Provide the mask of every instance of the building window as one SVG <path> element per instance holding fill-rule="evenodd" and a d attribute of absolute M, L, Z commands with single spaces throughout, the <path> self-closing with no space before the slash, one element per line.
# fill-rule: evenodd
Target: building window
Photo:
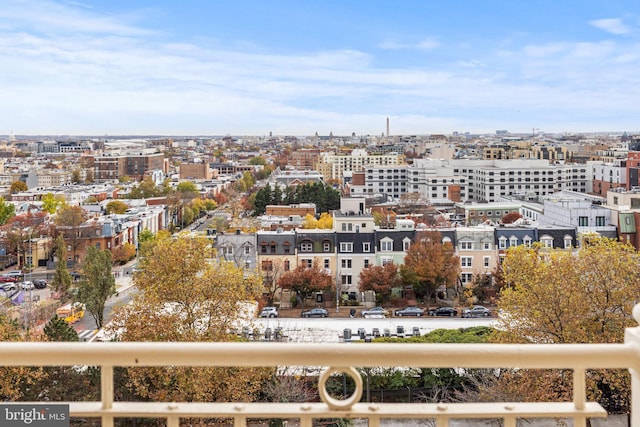
<path fill-rule="evenodd" d="M 491 247 L 489 242 L 484 242 L 483 245 L 483 249 L 486 250 L 491 250 Z"/>
<path fill-rule="evenodd" d="M 262 271 L 272 271 L 273 269 L 273 261 L 269 260 L 263 260 L 261 264 L 261 267 Z"/>
<path fill-rule="evenodd" d="M 599 226 L 605 226 L 605 217 L 603 216 L 596 216 L 595 220 L 596 224 L 594 225 Z"/>
<path fill-rule="evenodd" d="M 285 260 L 284 263 L 284 270 L 286 271 L 290 271 L 290 262 L 289 260 Z"/>
<path fill-rule="evenodd" d="M 473 242 L 460 242 L 460 249 L 463 250 L 473 250 Z"/>
<path fill-rule="evenodd" d="M 272 242 L 270 245 L 270 253 L 276 253 L 276 246 L 275 242 Z"/>
<path fill-rule="evenodd" d="M 251 253 L 251 247 L 249 246 L 244 246 L 244 255 L 250 255 Z"/>
<path fill-rule="evenodd" d="M 363 245 L 363 252 L 370 252 L 371 250 L 371 244 L 369 242 L 365 242 L 361 245 Z"/>
<path fill-rule="evenodd" d="M 325 269 L 329 269 L 330 267 L 330 259 L 326 258 L 324 260 L 324 267 Z"/>
<path fill-rule="evenodd" d="M 410 243 L 411 243 L 410 239 L 407 239 L 403 240 L 403 251 L 408 251 L 410 247 Z"/>
<path fill-rule="evenodd" d="M 340 248 L 341 252 L 353 252 L 353 243 L 351 242 L 341 242 L 340 244 Z"/>
<path fill-rule="evenodd" d="M 267 252 L 267 247 L 266 243 L 261 243 L 261 252 L 262 254 L 266 254 Z"/>
<path fill-rule="evenodd" d="M 473 278 L 473 274 L 471 273 L 462 273 L 461 276 L 461 281 L 463 284 L 470 283 L 471 283 Z"/>
<path fill-rule="evenodd" d="M 341 278 L 341 284 L 344 285 L 351 285 L 352 283 L 352 275 L 342 275 Z"/>
<path fill-rule="evenodd" d="M 564 248 L 567 249 L 572 248 L 572 237 L 568 236 L 565 236 L 564 241 Z"/>
<path fill-rule="evenodd" d="M 364 259 L 364 268 L 368 268 L 370 265 L 369 259 Z"/>
<path fill-rule="evenodd" d="M 345 269 L 351 269 L 352 267 L 352 260 L 350 259 L 342 259 L 341 262 L 341 267 Z"/>
<path fill-rule="evenodd" d="M 301 265 L 306 268 L 312 268 L 313 264 L 313 263 L 312 259 L 302 259 L 301 261 Z"/>
<path fill-rule="evenodd" d="M 464 267 L 471 267 L 472 265 L 472 263 L 473 257 L 461 257 L 461 266 Z"/>
<path fill-rule="evenodd" d="M 523 240 L 524 246 L 528 248 L 530 248 L 532 245 L 532 238 L 528 236 L 525 236 Z"/>
<path fill-rule="evenodd" d="M 310 242 L 302 242 L 300 246 L 300 251 L 303 252 L 312 252 L 313 248 L 313 244 Z"/>
<path fill-rule="evenodd" d="M 500 237 L 499 240 L 499 249 L 506 249 L 507 245 L 507 239 L 504 237 Z"/>
<path fill-rule="evenodd" d="M 489 268 L 490 266 L 490 258 L 489 256 L 485 256 L 484 258 L 483 256 L 483 264 L 484 268 Z"/>
<path fill-rule="evenodd" d="M 381 257 L 381 262 L 382 266 L 393 263 L 393 262 L 392 258 L 387 257 L 383 257 L 382 259 Z"/>
<path fill-rule="evenodd" d="M 393 241 L 389 239 L 390 240 L 383 240 L 380 242 L 381 246 L 381 251 L 384 252 L 392 252 L 393 250 Z"/>
<path fill-rule="evenodd" d="M 326 252 L 330 252 L 331 250 L 331 246 L 330 242 L 326 241 L 324 242 L 323 243 L 323 251 Z"/>
<path fill-rule="evenodd" d="M 518 241 L 517 237 L 511 237 L 510 240 L 510 246 L 513 247 L 518 246 Z"/>
<path fill-rule="evenodd" d="M 284 254 L 290 254 L 290 244 L 289 242 L 285 242 L 284 245 Z"/>
<path fill-rule="evenodd" d="M 553 238 L 552 238 L 549 236 L 542 236 L 540 240 L 544 248 L 552 248 L 553 246 Z"/>
<path fill-rule="evenodd" d="M 578 225 L 582 227 L 585 227 L 589 225 L 588 217 L 586 216 L 580 216 L 578 219 L 579 224 Z"/>
<path fill-rule="evenodd" d="M 342 223 L 342 231 L 352 231 L 353 227 L 353 224 L 351 223 Z"/>

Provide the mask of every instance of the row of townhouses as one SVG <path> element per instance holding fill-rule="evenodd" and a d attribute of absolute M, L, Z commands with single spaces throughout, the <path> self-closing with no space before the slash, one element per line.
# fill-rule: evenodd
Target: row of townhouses
<path fill-rule="evenodd" d="M 306 229 L 263 231 L 252 233 L 216 233 L 215 240 L 219 258 L 236 263 L 236 265 L 249 271 L 259 271 L 262 275 L 267 289 L 283 274 L 301 265 L 309 267 L 316 264 L 334 279 L 338 293 L 349 299 L 360 300 L 359 279 L 360 272 L 372 265 L 384 265 L 388 263 L 403 264 L 406 253 L 426 229 L 416 229 L 413 220 L 397 219 L 391 228 L 374 227 L 374 216 L 346 211 L 340 211 L 333 214 L 333 229 Z M 530 246 L 535 242 L 540 242 L 547 248 L 573 249 L 578 245 L 576 228 L 571 226 L 483 226 L 438 229 L 443 242 L 452 244 L 459 256 L 461 270 L 460 283 L 467 286 L 476 274 L 490 274 L 496 267 L 508 248 L 520 245 Z"/>

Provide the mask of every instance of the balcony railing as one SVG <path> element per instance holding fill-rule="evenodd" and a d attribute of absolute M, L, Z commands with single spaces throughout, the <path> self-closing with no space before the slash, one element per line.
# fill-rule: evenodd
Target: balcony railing
<path fill-rule="evenodd" d="M 586 426 L 588 418 L 606 417 L 607 413 L 598 403 L 586 401 L 586 369 L 628 369 L 632 374 L 631 425 L 640 426 L 640 327 L 625 330 L 625 342 L 621 344 L 407 344 L 350 345 L 339 343 L 132 343 L 22 343 L 6 342 L 0 344 L 0 363 L 4 366 L 64 366 L 85 365 L 101 367 L 101 402 L 69 402 L 71 417 L 101 417 L 103 426 L 113 426 L 115 417 L 165 418 L 169 427 L 178 427 L 182 418 L 233 418 L 235 426 L 247 426 L 247 420 L 266 418 L 297 418 L 303 427 L 311 427 L 313 420 L 321 418 L 360 418 L 368 420 L 368 426 L 379 426 L 382 419 L 434 419 L 438 427 L 448 426 L 452 419 L 502 419 L 506 427 L 515 427 L 518 419 L 553 418 L 572 419 L 575 427 Z M 262 367 L 297 366 L 326 367 L 319 377 L 320 402 L 288 403 L 242 402 L 210 403 L 176 402 L 114 402 L 114 367 L 138 367 L 142 366 Z M 419 403 L 376 403 L 360 402 L 363 391 L 362 379 L 355 367 L 452 367 L 481 368 L 564 369 L 573 370 L 573 400 L 565 402 Z M 343 401 L 329 395 L 325 387 L 328 377 L 336 373 L 344 373 L 354 378 L 355 392 Z M 640 320 L 640 305 L 633 310 L 636 321 Z"/>

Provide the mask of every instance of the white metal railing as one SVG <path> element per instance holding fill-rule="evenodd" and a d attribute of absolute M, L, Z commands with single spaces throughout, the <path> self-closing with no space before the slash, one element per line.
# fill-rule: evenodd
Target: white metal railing
<path fill-rule="evenodd" d="M 145 417 L 166 418 L 168 427 L 179 427 L 180 417 L 233 418 L 235 426 L 246 426 L 247 419 L 266 418 L 298 418 L 302 427 L 310 427 L 314 418 L 365 418 L 371 426 L 379 426 L 382 419 L 435 419 L 438 427 L 449 426 L 449 420 L 465 418 L 484 419 L 502 418 L 506 427 L 515 427 L 517 419 L 526 418 L 572 418 L 575 427 L 586 426 L 588 418 L 608 416 L 606 412 L 598 403 L 586 401 L 585 374 L 586 369 L 629 369 L 632 376 L 632 426 L 640 425 L 640 365 L 640 327 L 626 329 L 624 344 L 542 344 L 538 345 L 496 344 L 433 344 L 383 343 L 364 346 L 335 343 L 156 343 L 25 343 L 5 342 L 0 344 L 0 365 L 5 366 L 63 366 L 86 365 L 101 367 L 101 402 L 62 402 L 70 404 L 70 415 L 74 417 L 101 417 L 103 426 L 113 426 L 115 417 Z M 133 367 L 137 366 L 198 366 L 221 367 L 326 366 L 319 379 L 320 402 L 290 403 L 276 403 L 118 402 L 114 401 L 114 367 Z M 435 403 L 431 404 L 391 403 L 360 403 L 363 390 L 362 378 L 354 367 L 372 367 L 376 366 L 427 367 L 441 368 L 454 367 L 476 368 L 573 369 L 573 402 Z M 330 397 L 325 388 L 327 378 L 334 373 L 345 373 L 355 380 L 355 392 L 343 401 Z M 633 310 L 636 321 L 640 316 L 640 305 Z"/>

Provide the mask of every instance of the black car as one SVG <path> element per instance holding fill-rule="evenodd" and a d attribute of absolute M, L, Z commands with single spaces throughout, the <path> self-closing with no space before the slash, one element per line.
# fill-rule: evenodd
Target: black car
<path fill-rule="evenodd" d="M 32 281 L 36 289 L 43 289 L 47 287 L 47 283 L 46 280 L 42 279 L 36 279 Z"/>
<path fill-rule="evenodd" d="M 458 311 L 454 308 L 450 307 L 440 307 L 436 309 L 432 309 L 428 311 L 429 316 L 443 316 L 454 317 L 458 315 Z"/>
<path fill-rule="evenodd" d="M 323 318 L 328 317 L 328 312 L 326 309 L 322 308 L 314 308 L 309 310 L 301 312 L 301 316 L 306 318 L 315 317 L 321 317 Z"/>
<path fill-rule="evenodd" d="M 395 316 L 400 317 L 407 316 L 411 316 L 420 317 L 424 315 L 424 310 L 421 308 L 413 306 L 410 306 L 403 309 L 396 310 L 394 313 Z"/>

